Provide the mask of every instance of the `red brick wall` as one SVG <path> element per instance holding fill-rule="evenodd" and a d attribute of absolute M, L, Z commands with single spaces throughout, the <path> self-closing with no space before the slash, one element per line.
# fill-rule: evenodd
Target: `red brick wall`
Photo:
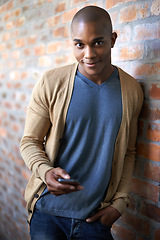
<path fill-rule="evenodd" d="M 116 240 L 156 240 L 160 239 L 160 213 L 159 188 L 160 176 L 159 172 L 160 148 L 160 44 L 160 0 L 148 0 L 144 1 L 132 0 L 99 0 L 95 1 L 69 0 L 56 1 L 50 0 L 36 0 L 32 1 L 22 0 L 9 0 L 0 2 L 0 181 L 0 230 L 6 234 L 8 239 L 17 240 L 25 240 L 29 239 L 28 231 L 27 229 L 25 203 L 23 199 L 24 190 L 30 175 L 29 171 L 25 166 L 19 152 L 19 142 L 22 136 L 23 132 L 26 110 L 33 87 L 43 72 L 49 68 L 66 64 L 73 62 L 74 58 L 72 54 L 69 27 L 71 19 L 75 12 L 86 4 L 96 4 L 107 9 L 111 14 L 114 26 L 119 36 L 113 52 L 113 63 L 121 67 L 132 75 L 142 84 L 145 95 L 144 105 L 139 122 L 139 133 L 137 145 L 137 157 L 131 187 L 131 205 L 123 216 L 112 229 Z"/>

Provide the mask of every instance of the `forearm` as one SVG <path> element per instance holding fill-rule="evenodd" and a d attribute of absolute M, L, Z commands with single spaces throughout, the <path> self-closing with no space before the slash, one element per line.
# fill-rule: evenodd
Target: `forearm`
<path fill-rule="evenodd" d="M 51 163 L 46 154 L 44 144 L 44 139 L 48 132 L 51 124 L 50 119 L 39 115 L 31 109 L 29 109 L 27 113 L 26 121 L 23 138 L 22 139 L 20 143 L 20 148 L 21 154 L 26 164 L 31 171 L 38 177 L 45 181 L 45 175 L 46 171 L 49 171 L 52 167 Z"/>

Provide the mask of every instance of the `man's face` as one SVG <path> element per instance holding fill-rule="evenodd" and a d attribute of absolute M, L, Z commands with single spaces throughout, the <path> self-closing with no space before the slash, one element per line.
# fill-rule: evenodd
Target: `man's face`
<path fill-rule="evenodd" d="M 74 53 L 75 57 L 79 63 L 79 68 L 78 66 L 79 71 L 87 77 L 92 80 L 92 78 L 97 78 L 101 79 L 104 78 L 107 70 L 111 65 L 111 48 L 114 46 L 115 40 L 114 36 L 106 29 L 106 25 L 105 25 L 99 21 L 95 22 L 91 22 L 87 23 L 83 22 L 74 23 L 73 25 L 72 32 L 72 37 L 74 48 Z"/>

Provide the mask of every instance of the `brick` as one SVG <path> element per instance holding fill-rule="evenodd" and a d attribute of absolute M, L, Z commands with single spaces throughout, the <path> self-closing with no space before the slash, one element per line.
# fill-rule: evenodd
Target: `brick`
<path fill-rule="evenodd" d="M 117 30 L 116 28 L 116 30 L 118 37 L 117 39 L 118 43 L 120 42 L 124 43 L 123 42 L 127 43 L 126 42 L 130 41 L 131 35 L 131 30 L 130 26 L 124 26 L 124 27 Z"/>
<path fill-rule="evenodd" d="M 62 44 L 59 42 L 52 42 L 54 43 L 49 43 L 47 47 L 47 53 L 50 54 L 56 52 L 57 52 L 62 48 Z"/>
<path fill-rule="evenodd" d="M 112 228 L 112 230 L 116 237 L 115 239 L 131 240 L 135 240 L 136 238 L 136 234 L 132 231 L 128 229 L 126 229 L 122 226 L 115 224 L 114 224 Z"/>
<path fill-rule="evenodd" d="M 41 67 L 50 67 L 51 65 L 51 61 L 50 57 L 46 56 L 42 56 L 44 57 L 40 57 L 38 61 L 38 65 Z"/>
<path fill-rule="evenodd" d="M 131 0 L 108 0 L 110 1 L 106 1 L 106 9 L 109 9 L 119 5 L 122 4 L 133 1 Z"/>
<path fill-rule="evenodd" d="M 21 48 L 25 46 L 25 38 L 18 38 L 20 39 L 16 39 L 16 46 L 17 48 Z"/>
<path fill-rule="evenodd" d="M 133 39 L 135 41 L 145 40 L 158 39 L 160 38 L 160 23 L 158 22 L 154 23 L 149 23 L 138 25 L 136 26 L 134 31 L 135 33 L 135 35 Z"/>
<path fill-rule="evenodd" d="M 20 34 L 19 30 L 14 30 L 14 31 L 10 33 L 12 39 L 15 38 L 17 38 Z"/>
<path fill-rule="evenodd" d="M 22 9 L 22 13 L 28 12 L 27 11 L 29 8 L 29 6 L 23 6 Z"/>
<path fill-rule="evenodd" d="M 153 161 L 159 161 L 160 159 L 160 145 L 157 145 L 153 143 L 145 143 L 139 142 L 137 145 L 137 155 Z"/>
<path fill-rule="evenodd" d="M 21 87 L 21 84 L 20 83 L 16 83 L 15 85 L 14 83 L 14 88 L 17 89 Z"/>
<path fill-rule="evenodd" d="M 67 62 L 69 57 L 68 56 L 60 55 L 61 56 L 57 56 L 55 59 L 55 64 L 59 66 L 62 65 L 63 65 Z"/>
<path fill-rule="evenodd" d="M 160 109 L 158 108 L 153 108 L 149 107 L 147 103 L 144 103 L 140 116 L 144 119 L 151 120 L 155 121 L 160 120 Z"/>
<path fill-rule="evenodd" d="M 12 58 L 17 59 L 19 59 L 20 55 L 20 52 L 18 50 L 14 50 L 16 51 L 13 51 L 11 55 L 12 55 Z"/>
<path fill-rule="evenodd" d="M 60 27 L 59 27 L 54 30 L 53 35 L 55 37 L 63 37 L 64 38 L 69 37 L 68 28 L 64 26 Z"/>
<path fill-rule="evenodd" d="M 160 124 L 153 123 L 149 123 L 147 129 L 147 133 L 146 135 L 147 139 L 157 142 L 160 142 Z"/>
<path fill-rule="evenodd" d="M 19 80 L 19 72 L 17 71 L 11 71 L 10 74 L 10 79 L 13 80 Z"/>
<path fill-rule="evenodd" d="M 0 78 L 1 80 L 5 79 L 6 76 L 4 75 L 6 74 L 0 73 Z"/>
<path fill-rule="evenodd" d="M 20 17 L 22 18 L 17 19 L 15 23 L 16 28 L 17 27 L 22 27 L 20 26 L 24 25 L 25 21 L 25 17 Z"/>
<path fill-rule="evenodd" d="M 20 77 L 20 79 L 24 79 L 28 77 L 28 72 L 21 72 Z M 26 100 L 26 95 L 25 98 Z M 23 99 L 24 101 L 24 96 Z"/>
<path fill-rule="evenodd" d="M 144 177 L 154 181 L 160 182 L 160 166 L 154 165 L 151 163 L 146 163 L 144 169 Z"/>
<path fill-rule="evenodd" d="M 12 49 L 13 46 L 11 42 L 6 42 L 6 49 L 10 49 L 8 50 Z"/>
<path fill-rule="evenodd" d="M 46 0 L 37 0 L 36 3 L 39 7 L 40 6 L 46 2 Z"/>
<path fill-rule="evenodd" d="M 122 218 L 125 223 L 138 232 L 146 236 L 148 236 L 150 233 L 150 226 L 149 222 L 137 216 L 137 215 L 135 216 L 127 212 L 126 212 Z"/>
<path fill-rule="evenodd" d="M 160 238 L 160 228 L 156 230 L 155 233 L 155 240 L 159 240 Z"/>
<path fill-rule="evenodd" d="M 68 49 L 66 50 L 71 49 L 72 50 L 73 45 L 73 41 L 70 39 L 65 39 L 64 42 L 64 49 Z"/>
<path fill-rule="evenodd" d="M 16 68 L 24 68 L 25 66 L 25 60 L 21 59 L 17 60 L 16 64 Z"/>
<path fill-rule="evenodd" d="M 160 222 L 160 208 L 155 205 L 148 203 L 144 202 L 143 201 L 141 205 L 140 212 L 141 214 L 148 217 L 150 219 L 152 219 L 156 221 L 156 222 Z"/>
<path fill-rule="evenodd" d="M 37 56 L 41 56 L 45 54 L 45 45 L 43 44 L 40 45 L 35 47 L 34 50 L 34 54 Z"/>
<path fill-rule="evenodd" d="M 48 27 L 52 28 L 53 27 L 57 26 L 60 22 L 61 18 L 61 16 L 56 16 L 52 17 L 51 16 L 48 20 L 47 18 L 47 23 Z"/>
<path fill-rule="evenodd" d="M 159 39 L 155 39 L 157 40 L 148 41 L 146 44 L 146 54 L 150 59 L 154 59 L 159 57 L 160 55 L 160 48 Z"/>
<path fill-rule="evenodd" d="M 5 6 L 3 5 L 1 6 L 0 7 L 0 13 L 4 13 L 5 11 Z"/>
<path fill-rule="evenodd" d="M 25 48 L 23 51 L 24 55 L 26 56 L 30 56 L 31 54 L 31 49 L 29 48 Z"/>
<path fill-rule="evenodd" d="M 136 200 L 134 196 L 132 196 L 131 192 L 130 194 L 130 198 L 129 207 L 128 208 L 133 211 L 136 209 Z"/>
<path fill-rule="evenodd" d="M 28 182 L 31 176 L 31 172 L 28 171 L 24 169 L 23 171 L 22 169 L 22 174 L 23 178 L 25 178 Z"/>
<path fill-rule="evenodd" d="M 59 2 L 55 8 L 55 13 L 58 13 L 64 11 L 66 8 L 66 3 L 65 2 L 61 2 L 60 4 Z"/>
<path fill-rule="evenodd" d="M 137 20 L 138 16 L 136 15 L 138 15 L 138 11 L 135 6 L 134 4 L 133 6 L 131 6 L 121 9 L 119 15 L 119 21 L 120 23 L 129 22 L 136 20 Z"/>
<path fill-rule="evenodd" d="M 19 126 L 17 124 L 13 124 L 12 128 L 13 130 L 13 131 L 17 132 L 19 130 Z"/>
<path fill-rule="evenodd" d="M 5 44 L 3 43 L 1 44 L 0 45 L 0 52 L 4 51 L 5 49 Z"/>
<path fill-rule="evenodd" d="M 121 48 L 120 53 L 120 59 L 118 59 L 122 61 L 126 60 L 129 60 L 142 59 L 144 54 L 144 47 L 141 45 L 137 45 L 135 46 L 128 46 L 128 47 L 126 46 Z"/>
<path fill-rule="evenodd" d="M 141 19 L 146 18 L 150 16 L 150 5 L 146 3 L 143 4 L 139 6 L 138 5 L 139 11 L 139 19 Z"/>
<path fill-rule="evenodd" d="M 6 29 L 9 30 L 13 28 L 14 26 L 14 21 L 13 20 L 6 23 Z"/>
<path fill-rule="evenodd" d="M 159 187 L 150 183 L 144 181 L 139 179 L 133 178 L 132 177 L 131 187 L 131 191 L 143 198 L 146 199 L 148 199 L 154 202 L 158 202 L 159 191 Z"/>
<path fill-rule="evenodd" d="M 7 137 L 7 132 L 5 128 L 0 127 L 0 136 L 4 138 Z"/>
<path fill-rule="evenodd" d="M 37 35 L 33 34 L 34 35 L 30 35 L 27 39 L 27 43 L 30 45 L 35 44 L 37 39 Z"/>
<path fill-rule="evenodd" d="M 121 9 L 120 11 L 119 18 L 120 23 L 122 23 L 134 21 L 138 19 L 149 17 L 150 13 L 149 12 L 149 5 L 147 4 L 133 4 L 135 5 L 131 5 Z"/>
<path fill-rule="evenodd" d="M 10 17 L 10 13 L 8 12 L 7 12 L 4 17 L 4 21 L 8 21 Z"/>
<path fill-rule="evenodd" d="M 144 174 L 142 172 L 144 168 L 143 163 L 144 162 L 140 159 L 137 159 L 135 162 L 135 164 L 133 172 L 134 177 L 140 177 Z"/>
<path fill-rule="evenodd" d="M 8 41 L 10 38 L 10 33 L 9 32 L 5 32 L 3 35 L 2 39 L 4 40 L 2 41 Z"/>
<path fill-rule="evenodd" d="M 86 0 L 73 0 L 73 4 L 75 5 L 76 4 L 87 2 Z"/>
<path fill-rule="evenodd" d="M 9 53 L 8 52 L 4 52 L 2 53 L 2 57 L 4 60 L 8 59 L 9 55 Z"/>
<path fill-rule="evenodd" d="M 150 97 L 154 99 L 159 99 L 160 101 L 160 84 L 152 84 L 152 87 L 150 89 Z"/>
<path fill-rule="evenodd" d="M 118 17 L 118 11 L 113 11 L 115 12 L 111 12 L 110 15 L 113 27 L 114 25 L 115 27 Z M 117 29 L 116 28 L 116 30 L 117 30 Z"/>
<path fill-rule="evenodd" d="M 134 71 L 136 76 L 145 76 L 143 77 L 147 76 L 156 75 L 156 74 L 160 75 L 160 62 L 156 62 L 158 63 L 154 63 L 148 64 L 140 65 L 137 67 L 136 67 Z"/>
<path fill-rule="evenodd" d="M 72 9 L 68 11 L 63 13 L 62 18 L 62 23 L 65 24 L 70 21 L 71 21 L 74 16 L 76 13 L 78 9 L 76 8 L 74 9 Z"/>
<path fill-rule="evenodd" d="M 17 9 L 12 12 L 12 17 L 18 17 L 21 13 L 21 9 L 19 9 L 21 8 Z"/>
<path fill-rule="evenodd" d="M 9 1 L 7 4 L 6 2 L 5 9 L 7 11 L 8 11 L 12 9 L 13 7 L 13 0 Z"/>
<path fill-rule="evenodd" d="M 154 15 L 160 15 L 160 4 L 159 0 L 154 0 L 152 3 L 151 10 L 151 14 Z"/>

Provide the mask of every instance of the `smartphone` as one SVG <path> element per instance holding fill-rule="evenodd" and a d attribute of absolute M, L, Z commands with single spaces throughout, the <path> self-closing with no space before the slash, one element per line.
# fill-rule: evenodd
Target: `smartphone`
<path fill-rule="evenodd" d="M 66 179 L 58 178 L 58 182 L 61 183 L 68 184 L 77 185 L 81 184 L 77 181 L 79 180 L 73 179 Z"/>

